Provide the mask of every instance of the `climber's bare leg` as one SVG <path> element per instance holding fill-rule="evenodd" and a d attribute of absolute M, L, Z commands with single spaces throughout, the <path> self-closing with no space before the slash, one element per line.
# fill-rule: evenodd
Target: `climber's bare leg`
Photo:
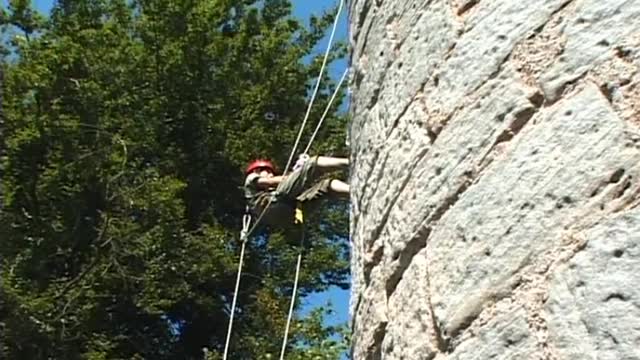
<path fill-rule="evenodd" d="M 324 156 L 318 156 L 317 158 L 316 165 L 319 169 L 326 172 L 340 170 L 348 168 L 349 164 L 349 159 L 347 158 L 328 157 Z"/>
<path fill-rule="evenodd" d="M 342 181 L 335 179 L 333 179 L 330 184 L 330 190 L 334 193 L 340 196 L 348 196 L 349 194 L 350 189 L 349 184 L 346 183 Z"/>

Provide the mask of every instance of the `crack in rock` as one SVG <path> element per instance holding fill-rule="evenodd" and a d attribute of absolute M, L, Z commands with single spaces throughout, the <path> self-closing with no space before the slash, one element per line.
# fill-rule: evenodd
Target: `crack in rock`
<path fill-rule="evenodd" d="M 411 236 L 411 240 L 407 244 L 403 250 L 394 255 L 394 260 L 397 264 L 391 274 L 387 279 L 386 290 L 387 288 L 387 296 L 391 295 L 415 256 L 418 252 L 426 247 L 428 238 L 435 223 L 437 223 L 448 210 L 458 201 L 460 197 L 468 188 L 472 182 L 472 178 L 469 174 L 468 177 L 455 192 L 446 198 L 441 206 L 435 209 L 431 215 L 419 226 L 415 234 Z"/>
<path fill-rule="evenodd" d="M 511 141 L 524 127 L 534 116 L 540 110 L 542 94 L 538 92 L 530 97 L 533 106 L 524 108 L 513 115 L 513 120 L 509 125 L 496 139 L 479 163 L 479 168 L 482 169 L 486 168 L 490 162 L 490 155 L 502 144 Z"/>
<path fill-rule="evenodd" d="M 386 333 L 387 322 L 380 322 L 374 332 L 373 339 L 373 345 L 369 349 L 368 353 L 367 360 L 378 360 L 382 359 L 382 344 L 384 340 Z"/>
<path fill-rule="evenodd" d="M 467 0 L 467 1 L 463 3 L 461 7 L 457 10 L 457 16 L 461 16 L 468 12 L 474 7 L 479 4 L 480 0 Z"/>
<path fill-rule="evenodd" d="M 388 278 L 386 282 L 386 287 L 387 297 L 390 297 L 395 290 L 403 275 L 418 252 L 426 247 L 428 237 L 431 232 L 431 228 L 427 227 L 422 227 L 408 242 L 403 250 L 395 255 L 394 261 L 398 263 L 397 267 Z"/>

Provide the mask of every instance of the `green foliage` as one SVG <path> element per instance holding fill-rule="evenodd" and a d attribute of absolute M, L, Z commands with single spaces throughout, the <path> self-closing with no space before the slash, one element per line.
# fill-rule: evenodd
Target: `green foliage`
<path fill-rule="evenodd" d="M 237 266 L 238 238 L 244 206 L 240 189 L 245 162 L 255 157 L 269 156 L 284 167 L 306 107 L 307 94 L 320 68 L 320 59 L 305 62 L 331 22 L 331 13 L 313 19 L 309 30 L 292 17 L 289 1 L 86 0 L 82 1 L 59 0 L 48 19 L 34 12 L 27 1 L 17 0 L 1 12 L 0 25 L 17 28 L 25 38 L 6 44 L 15 56 L 4 59 L 3 111 L 2 204 L 0 219 L 0 358 L 18 359 L 202 359 L 221 358 Z M 261 232 L 249 242 L 231 352 L 235 359 L 266 359 L 279 353 L 297 253 L 296 240 L 286 234 Z M 347 287 L 348 256 L 346 204 L 335 204 L 310 220 L 300 290 L 302 296 L 334 286 Z M 305 318 L 297 318 L 291 332 L 290 359 L 337 359 L 347 343 L 334 338 L 345 332 L 340 328 L 322 326 L 324 313 L 321 308 Z M 314 150 L 328 154 L 344 154 L 343 142 L 346 119 L 334 113 L 327 121 Z M 319 119 L 334 85 L 327 80 L 310 119 Z M 332 60 L 344 55 L 344 48 L 338 46 Z M 265 116 L 269 112 L 277 115 L 274 121 Z"/>

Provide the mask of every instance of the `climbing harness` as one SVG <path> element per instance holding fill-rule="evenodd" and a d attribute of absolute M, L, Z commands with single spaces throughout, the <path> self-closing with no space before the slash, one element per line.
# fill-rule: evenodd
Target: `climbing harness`
<path fill-rule="evenodd" d="M 248 238 L 256 228 L 272 203 L 271 198 L 260 214 L 250 229 L 249 227 L 251 219 L 247 212 L 243 218 L 243 228 L 240 235 L 242 243 L 234 293 L 227 335 L 223 357 L 223 360 L 227 360 L 235 310 L 241 276 L 244 257 L 245 248 Z M 326 50 L 324 56 L 320 72 L 305 115 L 292 150 L 284 170 L 282 174 L 286 174 L 289 169 L 291 162 L 299 144 L 304 129 L 309 117 L 311 109 L 317 95 L 320 85 L 338 23 L 344 4 L 344 0 L 340 0 L 340 2 Z M 304 215 L 300 204 L 297 205 L 295 215 L 295 223 L 301 226 L 302 230 L 299 253 L 297 260 L 294 282 L 288 315 L 280 357 L 280 360 L 284 360 L 288 338 L 288 334 L 293 313 L 301 266 L 305 233 L 304 228 Z M 336 96 L 348 71 L 346 69 L 330 100 L 328 105 L 315 130 L 304 152 L 300 157 L 298 161 L 300 168 L 309 158 L 307 154 L 324 119 L 328 113 L 332 103 Z"/>

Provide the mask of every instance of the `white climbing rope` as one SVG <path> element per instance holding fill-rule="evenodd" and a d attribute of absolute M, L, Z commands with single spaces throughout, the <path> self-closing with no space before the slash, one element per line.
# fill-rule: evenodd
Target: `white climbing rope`
<path fill-rule="evenodd" d="M 313 133 L 303 154 L 308 154 L 309 151 L 314 141 L 316 136 L 324 121 L 329 112 L 333 102 L 337 96 L 342 85 L 348 73 L 349 69 L 347 68 L 344 72 L 339 82 L 336 87 L 332 96 L 326 108 Z"/>
<path fill-rule="evenodd" d="M 344 0 L 340 0 L 339 7 L 334 22 L 328 45 L 327 47 L 318 79 L 304 119 L 283 174 L 286 174 L 295 153 L 310 113 L 311 108 L 317 94 L 333 39 L 341 13 L 344 4 Z M 280 360 L 284 360 L 288 338 L 288 335 L 295 305 L 298 284 L 304 246 L 304 221 L 301 225 L 303 229 L 300 243 L 295 275 L 290 304 L 280 356 Z M 303 155 L 306 155 L 328 111 L 328 109 L 333 101 L 347 73 L 346 69 L 335 91 L 326 110 L 318 124 L 310 141 Z"/>
<path fill-rule="evenodd" d="M 229 322 L 223 358 L 225 360 L 227 359 L 234 317 L 237 299 L 241 276 L 244 257 L 247 240 L 249 232 L 248 231 L 251 220 L 251 217 L 248 213 L 243 216 L 243 227 L 241 231 L 240 238 L 242 242 L 237 275 L 236 281 Z"/>
<path fill-rule="evenodd" d="M 304 223 L 303 226 L 303 231 L 300 243 L 300 251 L 298 255 L 295 273 L 294 283 L 285 330 L 284 337 L 281 349 L 280 360 L 283 360 L 288 339 L 288 335 L 295 305 L 299 276 L 301 268 L 304 240 Z M 343 74 L 321 118 L 316 127 L 302 156 L 305 161 L 309 158 L 307 154 L 321 126 L 331 107 L 334 100 L 339 92 L 339 90 L 348 72 L 347 68 Z"/>
<path fill-rule="evenodd" d="M 300 225 L 303 227 L 300 244 L 300 250 L 298 254 L 294 282 L 288 315 L 285 330 L 284 337 L 281 349 L 280 360 L 283 360 L 286 351 L 286 347 L 288 340 L 288 336 L 290 325 L 292 318 L 295 305 L 298 283 L 301 266 L 303 252 L 304 240 L 304 223 Z"/>
<path fill-rule="evenodd" d="M 344 3 L 344 0 L 340 0 L 339 6 L 334 22 L 327 47 L 324 56 L 319 76 L 318 76 L 314 90 L 311 98 L 304 118 L 292 150 L 289 158 L 285 167 L 283 174 L 286 174 L 287 170 L 288 170 L 294 155 L 296 151 L 311 110 L 312 106 L 314 102 L 319 89 L 322 77 L 324 71 L 331 47 L 337 26 Z"/>
<path fill-rule="evenodd" d="M 243 228 L 241 232 L 241 239 L 242 243 L 237 275 L 227 335 L 223 357 L 223 360 L 227 360 L 237 299 L 243 264 L 245 249 L 248 238 L 253 232 L 272 203 L 271 198 L 257 219 L 252 227 L 248 230 L 251 219 L 248 214 L 243 217 Z M 326 64 L 342 9 L 344 4 L 344 0 L 340 0 L 339 6 L 327 46 L 318 78 L 304 118 L 292 150 L 283 173 L 286 174 L 290 166 L 298 146 L 313 104 L 317 95 Z M 293 290 L 280 358 L 282 360 L 285 353 L 290 325 L 293 314 L 301 264 L 303 251 L 304 231 L 303 231 L 297 263 Z M 328 107 L 314 133 L 305 153 L 307 152 L 316 135 L 321 124 L 328 111 Z M 330 101 L 329 108 L 340 86 L 339 84 L 336 90 Z M 346 70 L 340 82 L 341 85 L 347 72 Z"/>

